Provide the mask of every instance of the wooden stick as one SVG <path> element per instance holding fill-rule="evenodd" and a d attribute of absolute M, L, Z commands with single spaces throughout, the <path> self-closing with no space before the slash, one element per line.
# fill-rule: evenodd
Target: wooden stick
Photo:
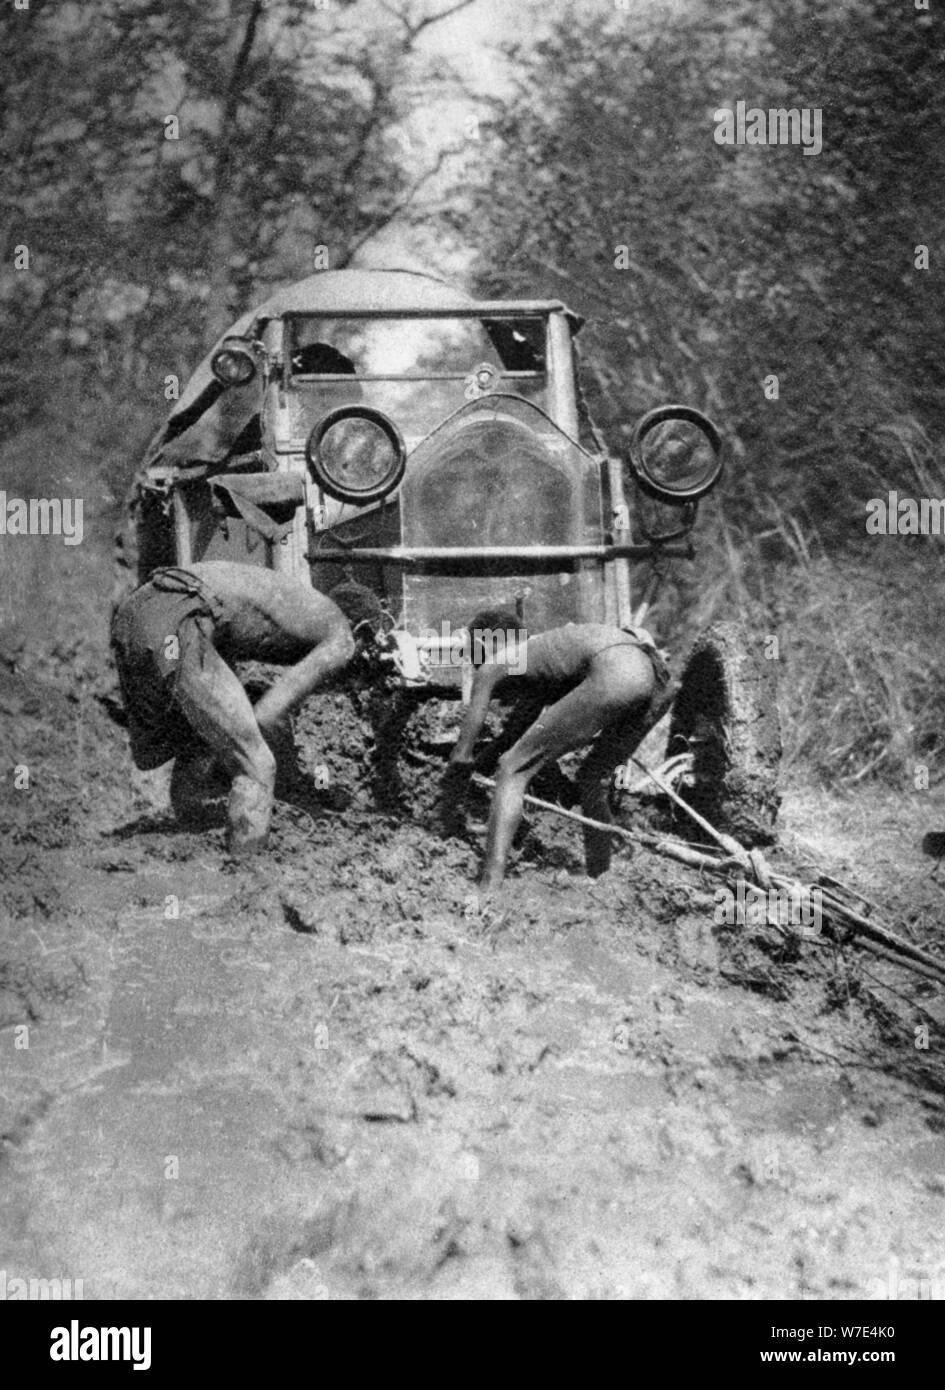
<path fill-rule="evenodd" d="M 900 956 L 905 956 L 925 967 L 924 973 L 930 971 L 945 984 L 945 963 L 891 931 L 857 913 L 821 886 L 816 884 L 804 886 L 798 880 L 773 872 L 770 877 L 772 886 L 779 890 L 785 890 L 791 894 L 804 893 L 809 897 L 813 890 L 821 893 L 828 921 L 849 926 L 864 940 L 877 943 Z"/>
<path fill-rule="evenodd" d="M 659 852 L 691 866 L 721 872 L 736 864 L 754 879 L 755 871 L 747 852 L 737 841 L 719 832 L 670 788 L 662 784 L 638 758 L 631 760 L 662 790 L 681 806 L 725 851 L 725 858 L 716 858 L 670 839 L 640 831 L 632 832 L 618 826 L 601 822 L 529 794 L 524 795 L 525 803 L 588 827 L 628 841 L 647 844 Z M 945 983 L 945 963 L 894 933 L 869 920 L 834 897 L 829 890 L 821 888 L 831 920 L 849 925 L 860 935 L 925 968 L 920 973 L 933 975 L 940 983 Z M 810 887 L 781 874 L 774 873 L 769 877 L 773 886 L 797 894 L 810 893 Z M 495 780 L 475 772 L 472 781 L 494 790 Z"/>
<path fill-rule="evenodd" d="M 660 779 L 636 756 L 632 756 L 631 760 L 653 783 L 679 806 L 713 839 L 731 856 L 741 862 L 748 871 L 752 873 L 752 867 L 746 850 L 732 837 L 725 835 L 718 831 L 692 807 L 671 787 Z"/>
<path fill-rule="evenodd" d="M 621 838 L 632 841 L 636 840 L 636 835 L 622 827 L 597 821 L 571 810 L 526 793 L 523 799 L 526 804 L 551 812 L 585 826 L 609 833 Z M 472 781 L 491 790 L 497 786 L 495 780 L 480 773 L 472 773 Z"/>
<path fill-rule="evenodd" d="M 907 964 L 901 960 L 898 951 L 877 941 L 864 936 L 859 944 L 865 949 L 879 958 L 900 965 Z M 932 979 L 939 983 L 945 983 L 941 968 L 932 968 L 918 961 L 909 961 L 908 968 L 925 978 Z"/>
<path fill-rule="evenodd" d="M 945 963 L 894 933 L 873 922 L 833 898 L 834 914 L 854 927 L 860 935 L 869 938 L 919 962 L 938 973 L 945 981 Z"/>
<path fill-rule="evenodd" d="M 564 818 L 604 833 L 608 833 L 630 842 L 646 844 L 682 862 L 695 867 L 716 869 L 730 860 L 718 858 L 666 837 L 643 831 L 631 831 L 611 823 L 604 823 L 553 803 L 526 793 L 523 798 L 525 803 L 539 809 L 549 811 Z M 495 789 L 495 780 L 479 773 L 473 773 L 472 781 L 490 789 Z"/>

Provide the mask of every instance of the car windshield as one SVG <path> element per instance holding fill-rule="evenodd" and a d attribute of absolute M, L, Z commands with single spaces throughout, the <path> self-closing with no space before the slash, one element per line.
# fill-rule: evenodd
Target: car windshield
<path fill-rule="evenodd" d="M 326 412 L 340 405 L 360 403 L 380 409 L 393 419 L 409 442 L 419 440 L 469 400 L 491 391 L 514 393 L 546 409 L 546 318 L 538 314 L 481 319 L 473 315 L 441 317 L 403 316 L 286 317 L 286 348 L 290 389 L 287 394 L 293 440 L 303 440 Z"/>

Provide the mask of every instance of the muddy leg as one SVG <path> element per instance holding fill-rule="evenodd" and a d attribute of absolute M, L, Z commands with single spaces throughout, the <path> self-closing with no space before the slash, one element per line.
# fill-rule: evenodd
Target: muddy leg
<path fill-rule="evenodd" d="M 581 767 L 578 777 L 582 812 L 585 816 L 609 824 L 613 821 L 610 800 L 610 782 L 615 767 L 624 762 L 638 746 L 650 727 L 645 710 L 633 714 L 620 724 L 602 730 Z M 587 874 L 596 878 L 609 869 L 614 837 L 586 826 L 583 831 Z"/>
<path fill-rule="evenodd" d="M 229 851 L 235 855 L 250 853 L 265 846 L 271 820 L 276 763 L 256 721 L 248 696 L 235 673 L 207 641 L 182 648 L 180 673 L 175 694 L 177 702 L 191 727 L 203 740 L 232 779 L 227 809 L 228 827 L 227 843 Z"/>
<path fill-rule="evenodd" d="M 652 665 L 642 651 L 619 649 L 603 653 L 595 664 L 593 676 L 587 683 L 595 689 L 598 708 L 609 715 L 582 765 L 578 777 L 582 811 L 588 817 L 607 824 L 611 823 L 610 783 L 614 769 L 629 758 L 668 705 L 659 697 Z M 584 835 L 586 868 L 589 877 L 597 877 L 610 867 L 614 837 L 585 826 Z"/>
<path fill-rule="evenodd" d="M 585 681 L 573 691 L 542 711 L 538 720 L 499 761 L 487 835 L 486 853 L 481 884 L 486 891 L 496 890 L 503 880 L 508 856 L 523 810 L 525 793 L 530 782 L 538 771 L 567 753 L 590 742 L 601 728 L 603 718 L 600 696 L 590 681 Z"/>

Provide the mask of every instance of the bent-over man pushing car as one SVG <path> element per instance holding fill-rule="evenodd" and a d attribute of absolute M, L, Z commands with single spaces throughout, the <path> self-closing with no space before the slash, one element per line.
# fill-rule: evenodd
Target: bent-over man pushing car
<path fill-rule="evenodd" d="M 628 758 L 652 725 L 651 709 L 668 684 L 670 672 L 646 630 L 597 624 L 569 624 L 529 637 L 513 612 L 481 612 L 471 623 L 471 660 L 475 669 L 469 706 L 445 775 L 441 795 L 441 823 L 445 829 L 456 828 L 456 809 L 476 764 L 473 753 L 494 693 L 510 696 L 517 707 L 510 719 L 521 725 L 522 708 L 535 717 L 518 740 L 499 759 L 480 884 L 487 892 L 501 885 L 512 842 L 523 811 L 525 791 L 539 770 L 586 744 L 592 744 L 577 776 L 583 814 L 610 824 L 609 784 L 614 768 Z M 584 832 L 587 873 L 596 877 L 610 866 L 611 836 L 589 827 Z M 480 634 L 508 634 L 493 653 Z"/>
<path fill-rule="evenodd" d="M 112 621 L 111 640 L 128 720 L 132 756 L 137 767 L 147 771 L 175 759 L 171 785 L 171 802 L 179 816 L 196 804 L 197 770 L 208 763 L 207 750 L 231 780 L 227 809 L 229 851 L 236 856 L 264 847 L 272 814 L 276 761 L 270 745 L 294 708 L 313 691 L 347 666 L 356 649 L 350 626 L 339 606 L 297 577 L 239 563 L 218 561 L 158 569 L 117 607 Z M 233 667 L 240 659 L 289 666 L 253 706 Z"/>

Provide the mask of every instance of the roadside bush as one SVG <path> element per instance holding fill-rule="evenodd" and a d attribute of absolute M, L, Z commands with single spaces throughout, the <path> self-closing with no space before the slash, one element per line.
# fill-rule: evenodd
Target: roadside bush
<path fill-rule="evenodd" d="M 819 540 L 805 537 L 797 523 L 781 512 L 757 532 L 741 532 L 726 524 L 717 505 L 699 522 L 696 563 L 676 565 L 646 621 L 662 641 L 670 641 L 679 666 L 696 634 L 714 620 L 737 618 L 762 648 L 767 638 L 777 637 L 785 764 L 828 784 L 849 784 L 873 778 L 901 787 L 913 787 L 917 764 L 927 764 L 931 783 L 945 780 L 945 537 L 864 536 L 856 547 L 828 555 Z"/>

